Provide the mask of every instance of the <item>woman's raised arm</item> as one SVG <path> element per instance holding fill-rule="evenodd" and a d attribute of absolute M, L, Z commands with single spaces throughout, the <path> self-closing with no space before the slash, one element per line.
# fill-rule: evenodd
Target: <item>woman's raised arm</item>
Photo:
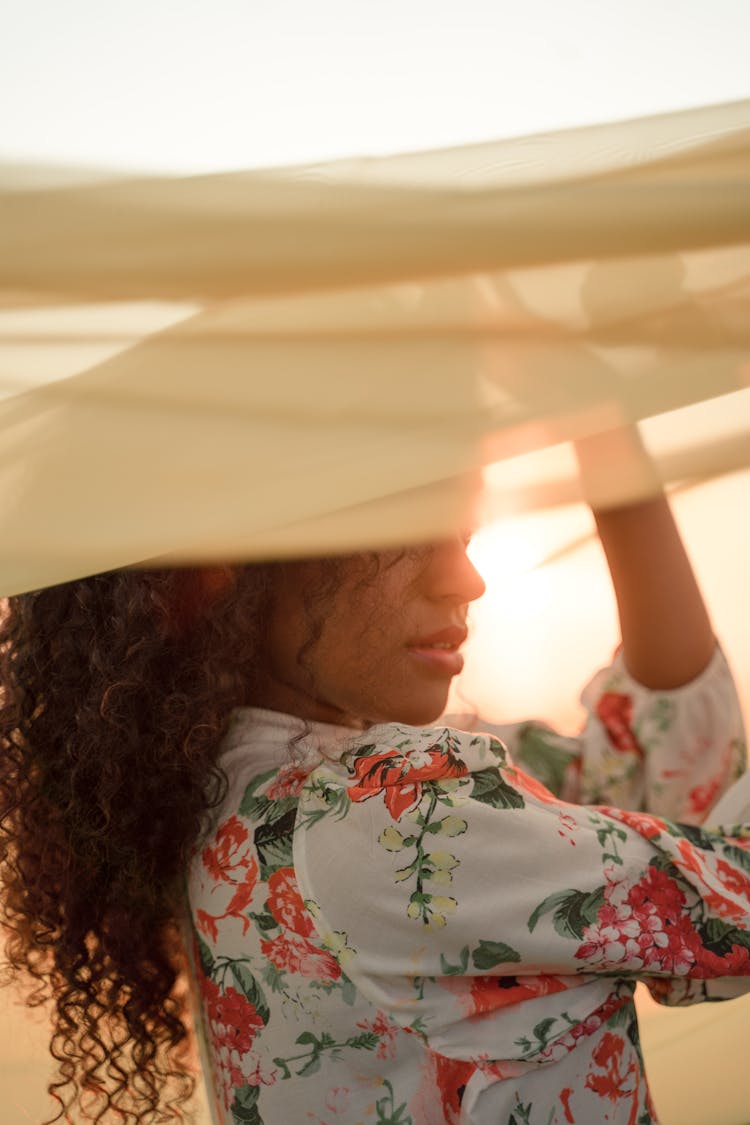
<path fill-rule="evenodd" d="M 669 690 L 690 682 L 706 668 L 717 645 L 707 610 L 667 500 L 662 492 L 621 506 L 602 507 L 597 499 L 604 477 L 633 480 L 646 492 L 654 493 L 658 483 L 635 426 L 609 432 L 575 443 L 585 495 L 590 497 L 598 532 L 608 563 L 618 607 L 624 660 L 630 674 L 643 686 L 655 690 Z"/>

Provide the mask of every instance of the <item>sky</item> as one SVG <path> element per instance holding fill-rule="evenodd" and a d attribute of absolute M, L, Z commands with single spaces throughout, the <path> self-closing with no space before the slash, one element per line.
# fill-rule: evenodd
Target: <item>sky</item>
<path fill-rule="evenodd" d="M 360 154 L 374 154 L 447 146 L 750 97 L 747 44 L 750 40 L 749 0 L 309 0 L 42 0 L 3 0 L 0 48 L 0 160 L 186 172 L 262 167 Z"/>

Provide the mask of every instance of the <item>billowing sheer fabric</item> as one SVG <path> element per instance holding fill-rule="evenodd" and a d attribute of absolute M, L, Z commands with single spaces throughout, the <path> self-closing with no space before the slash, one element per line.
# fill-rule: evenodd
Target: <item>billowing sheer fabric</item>
<path fill-rule="evenodd" d="M 46 169 L 0 168 L 0 394 L 0 593 L 9 593 L 151 558 L 255 558 L 353 549 L 434 536 L 465 517 L 479 466 L 502 459 L 489 505 L 496 513 L 558 503 L 580 495 L 564 442 L 639 419 L 663 480 L 686 480 L 749 464 L 748 337 L 750 290 L 750 103 L 735 103 L 615 124 L 422 154 L 266 171 L 190 177 L 98 177 Z M 603 468 L 595 501 L 623 501 L 655 486 L 636 472 L 609 474 Z"/>

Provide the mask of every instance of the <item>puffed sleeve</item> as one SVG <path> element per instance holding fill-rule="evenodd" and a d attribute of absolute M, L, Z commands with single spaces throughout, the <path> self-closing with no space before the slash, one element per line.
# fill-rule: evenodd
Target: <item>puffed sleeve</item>
<path fill-rule="evenodd" d="M 432 1005 L 424 980 L 494 976 L 566 981 L 560 988 L 573 989 L 584 982 L 645 979 L 665 1000 L 673 982 L 729 977 L 750 979 L 750 827 L 737 826 L 734 838 L 641 813 L 563 803 L 507 760 L 503 746 L 488 736 L 388 726 L 377 728 L 339 764 L 326 764 L 315 772 L 300 802 L 295 843 L 295 865 L 303 894 L 325 934 L 336 934 L 335 948 L 346 951 L 346 969 L 370 999 L 410 1021 L 440 1022 L 441 1005 Z M 703 998 L 681 993 L 679 1000 Z M 564 1011 L 573 1011 L 569 994 Z"/>
<path fill-rule="evenodd" d="M 484 730 L 503 740 L 517 764 L 564 800 L 589 804 L 604 803 L 631 810 L 648 811 L 689 824 L 702 824 L 711 806 L 746 768 L 747 753 L 742 714 L 733 678 L 722 650 L 717 647 L 709 664 L 699 676 L 687 685 L 668 691 L 648 690 L 631 677 L 619 651 L 609 667 L 596 673 L 580 696 L 588 716 L 579 737 L 565 737 L 540 721 L 495 725 L 464 715 L 458 725 Z"/>

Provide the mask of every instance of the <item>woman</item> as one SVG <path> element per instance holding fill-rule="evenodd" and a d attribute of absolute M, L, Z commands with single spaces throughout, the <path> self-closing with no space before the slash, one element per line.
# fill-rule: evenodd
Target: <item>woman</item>
<path fill-rule="evenodd" d="M 703 999 L 706 979 L 748 975 L 750 859 L 745 836 L 711 834 L 643 813 L 567 805 L 514 765 L 496 738 L 435 726 L 461 662 L 467 607 L 485 588 L 458 538 L 406 551 L 253 567 L 111 573 L 12 599 L 4 631 L 2 792 L 9 959 L 38 980 L 37 997 L 53 997 L 61 1116 L 76 1094 L 93 1120 L 163 1121 L 190 1094 L 179 934 L 186 870 L 202 1008 L 221 1119 L 231 1122 L 584 1122 L 654 1121 L 638 1051 L 631 991 L 644 978 L 663 1000 Z M 742 767 L 742 727 L 733 686 L 663 499 L 599 515 L 599 528 L 619 597 L 623 655 L 587 692 L 592 718 L 581 740 L 559 740 L 536 725 L 510 731 L 521 758 L 568 798 L 655 806 L 694 824 Z"/>

